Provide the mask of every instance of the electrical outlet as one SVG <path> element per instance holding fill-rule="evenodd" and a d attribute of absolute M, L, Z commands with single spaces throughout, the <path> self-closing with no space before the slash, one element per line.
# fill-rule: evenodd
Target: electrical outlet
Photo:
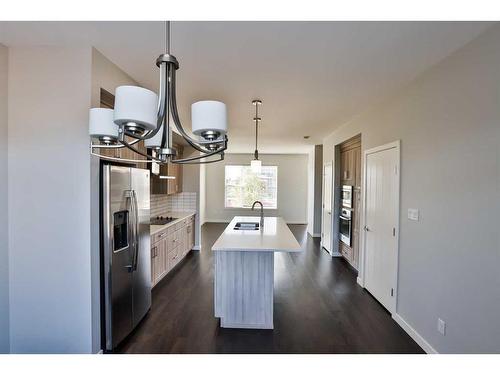
<path fill-rule="evenodd" d="M 410 220 L 419 221 L 419 211 L 420 210 L 416 209 L 409 208 L 408 211 L 408 219 Z"/>
<path fill-rule="evenodd" d="M 445 336 L 446 332 L 446 323 L 440 318 L 438 318 L 438 322 L 437 327 L 438 332 Z"/>

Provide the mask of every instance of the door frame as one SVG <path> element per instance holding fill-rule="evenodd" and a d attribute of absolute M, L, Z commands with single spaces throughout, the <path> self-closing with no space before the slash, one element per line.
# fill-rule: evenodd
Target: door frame
<path fill-rule="evenodd" d="M 363 162 L 362 171 L 363 175 L 362 182 L 362 205 L 363 203 L 360 228 L 364 228 L 362 230 L 360 249 L 360 266 L 359 275 L 357 281 L 362 287 L 365 287 L 364 279 L 365 281 L 366 243 L 366 231 L 364 230 L 366 223 L 366 205 L 367 196 L 366 192 L 367 182 L 367 157 L 371 154 L 391 149 L 396 149 L 397 153 L 396 164 L 397 183 L 396 194 L 394 198 L 396 200 L 397 208 L 395 228 L 396 228 L 396 265 L 394 285 L 394 294 L 395 300 L 393 309 L 389 309 L 390 313 L 394 315 L 397 311 L 398 295 L 399 254 L 400 248 L 400 212 L 401 206 L 400 198 L 401 176 L 401 170 L 400 166 L 401 162 L 400 139 L 395 141 L 363 151 Z"/>
<path fill-rule="evenodd" d="M 322 214 L 321 237 L 320 245 L 322 249 L 324 246 L 324 242 L 325 222 L 324 218 L 325 204 L 325 184 L 326 180 L 324 176 L 325 167 L 330 166 L 331 170 L 331 185 L 330 192 L 331 196 L 330 199 L 330 206 L 331 216 L 333 216 L 333 211 L 332 202 L 333 204 L 333 188 L 334 176 L 333 161 L 328 161 L 323 163 L 322 170 L 323 179 L 322 184 L 322 209 L 321 214 Z M 333 217 L 332 217 L 330 221 L 331 225 L 330 226 L 330 250 L 326 249 L 331 255 L 333 251 L 332 245 L 333 245 L 332 235 L 333 233 Z"/>

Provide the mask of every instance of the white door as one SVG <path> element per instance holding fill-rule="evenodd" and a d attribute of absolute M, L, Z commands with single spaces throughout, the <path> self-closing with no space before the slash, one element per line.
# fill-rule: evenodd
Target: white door
<path fill-rule="evenodd" d="M 366 193 L 365 198 L 365 263 L 364 275 L 365 288 L 385 307 L 392 313 L 395 312 L 396 300 L 398 249 L 399 191 L 399 142 L 393 147 L 377 149 L 373 152 L 367 151 L 365 158 L 366 167 L 365 172 Z"/>
<path fill-rule="evenodd" d="M 332 252 L 331 236 L 332 220 L 332 209 L 333 211 L 332 202 L 332 163 L 330 162 L 324 164 L 323 169 L 323 197 L 322 220 L 322 231 L 321 244 L 328 252 Z"/>

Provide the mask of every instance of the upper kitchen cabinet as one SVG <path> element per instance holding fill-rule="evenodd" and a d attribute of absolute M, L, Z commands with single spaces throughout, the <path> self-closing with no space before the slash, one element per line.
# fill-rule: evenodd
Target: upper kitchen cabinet
<path fill-rule="evenodd" d="M 361 154 L 361 141 L 360 136 L 356 136 L 340 145 L 340 169 L 341 185 L 348 185 L 358 187 L 360 186 L 361 174 L 361 168 L 360 164 Z"/>
<path fill-rule="evenodd" d="M 151 178 L 151 194 L 176 194 L 182 191 L 182 164 L 167 163 L 169 164 L 163 164 L 159 166 L 159 172 L 157 175 L 152 169 Z M 179 145 L 174 144 L 173 147 L 177 152 L 178 158 L 182 157 L 183 147 Z M 174 177 L 168 179 L 164 178 L 160 178 L 160 176 L 165 176 Z M 153 164 L 151 164 L 151 168 L 153 168 Z"/>
<path fill-rule="evenodd" d="M 355 149 L 350 149 L 352 150 L 341 151 L 340 155 L 341 161 L 341 179 L 342 185 L 349 185 L 354 186 L 355 182 L 355 177 L 356 173 L 355 168 L 356 165 L 355 160 Z"/>

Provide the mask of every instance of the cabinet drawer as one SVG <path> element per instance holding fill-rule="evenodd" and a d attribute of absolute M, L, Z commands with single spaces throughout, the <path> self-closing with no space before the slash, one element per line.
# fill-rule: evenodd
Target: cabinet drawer
<path fill-rule="evenodd" d="M 174 267 L 177 262 L 178 255 L 177 250 L 178 249 L 169 249 L 167 253 L 168 262 L 168 266 L 169 270 Z"/>
<path fill-rule="evenodd" d="M 353 258 L 353 253 L 352 248 L 349 247 L 344 245 L 345 244 L 341 244 L 340 249 L 342 254 L 348 261 L 352 262 Z"/>
<path fill-rule="evenodd" d="M 163 231 L 153 234 L 152 238 L 152 242 L 153 244 L 163 239 L 169 235 L 168 230 L 163 230 Z"/>

